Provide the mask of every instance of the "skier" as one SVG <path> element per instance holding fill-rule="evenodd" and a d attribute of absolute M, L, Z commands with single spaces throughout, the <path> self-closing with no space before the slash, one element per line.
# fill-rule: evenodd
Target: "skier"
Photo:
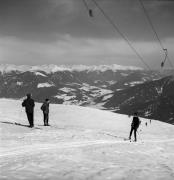
<path fill-rule="evenodd" d="M 29 92 L 26 96 L 28 97 L 22 102 L 22 107 L 25 107 L 26 112 L 29 123 L 29 127 L 32 127 L 30 128 L 34 127 L 34 108 L 35 104 L 33 98 L 32 100 L 31 95 Z"/>
<path fill-rule="evenodd" d="M 129 140 L 131 140 L 131 136 L 133 131 L 134 131 L 134 135 L 135 141 L 134 139 L 135 143 L 137 141 L 136 134 L 138 128 L 141 122 L 138 117 L 138 114 L 136 113 L 134 113 L 133 119 L 131 125 L 131 129 L 129 137 Z"/>
<path fill-rule="evenodd" d="M 42 104 L 41 109 L 43 111 L 44 125 L 45 126 L 49 126 L 48 122 L 49 118 L 49 106 L 50 100 L 49 99 L 45 99 L 44 103 Z"/>

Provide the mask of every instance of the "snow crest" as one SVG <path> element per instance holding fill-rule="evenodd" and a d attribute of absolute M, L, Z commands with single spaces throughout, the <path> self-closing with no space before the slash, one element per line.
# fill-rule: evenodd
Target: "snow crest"
<path fill-rule="evenodd" d="M 62 71 L 98 71 L 103 72 L 109 70 L 115 71 L 120 70 L 143 70 L 142 68 L 133 66 L 123 66 L 115 64 L 111 65 L 101 65 L 97 66 L 95 65 L 91 66 L 81 65 L 75 65 L 71 66 L 59 65 L 61 66 L 51 64 L 49 65 L 32 66 L 26 65 L 20 65 L 20 66 L 9 64 L 1 64 L 0 67 L 0 72 L 3 73 L 9 73 L 15 71 L 24 72 L 28 71 L 33 72 L 42 71 L 48 74 L 57 72 Z M 41 75 L 40 73 L 39 75 Z M 43 77 L 43 74 L 42 75 Z"/>

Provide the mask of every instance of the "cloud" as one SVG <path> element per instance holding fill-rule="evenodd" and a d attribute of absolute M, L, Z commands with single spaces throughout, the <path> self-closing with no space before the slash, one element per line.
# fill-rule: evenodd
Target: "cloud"
<path fill-rule="evenodd" d="M 115 63 L 128 65 L 132 64 L 136 65 L 137 63 L 142 65 L 136 56 L 132 51 L 128 45 L 122 40 L 118 39 L 106 39 L 74 38 L 69 35 L 65 35 L 58 38 L 53 42 L 48 43 L 44 43 L 22 40 L 15 37 L 6 37 L 0 38 L 0 63 L 17 64 L 26 64 L 30 65 L 45 64 L 59 64 L 57 65 L 66 64 L 102 64 L 110 64 Z M 145 60 L 149 64 L 156 64 L 160 63 L 159 61 L 162 57 L 159 46 L 153 42 L 134 42 L 133 45 Z M 174 39 L 166 39 L 165 43 L 170 51 L 174 46 Z M 173 57 L 173 54 L 170 55 Z"/>
<path fill-rule="evenodd" d="M 113 28 L 106 20 L 96 6 L 90 0 L 89 6 L 94 10 L 94 17 L 90 18 L 82 0 L 74 0 L 0 0 L 0 36 L 14 36 L 21 39 L 43 42 L 54 41 L 57 33 L 64 35 L 65 33 L 69 34 L 73 37 L 82 38 L 116 38 L 120 38 L 119 34 L 117 34 Z M 126 0 L 98 0 L 99 4 L 118 26 L 121 31 L 128 36 L 130 40 L 140 41 L 144 40 L 148 41 L 152 39 L 154 35 L 151 30 L 138 1 Z M 144 3 L 155 27 L 160 36 L 161 39 L 169 37 L 174 37 L 174 27 L 173 23 L 174 9 L 174 3 L 154 1 L 144 1 Z"/>

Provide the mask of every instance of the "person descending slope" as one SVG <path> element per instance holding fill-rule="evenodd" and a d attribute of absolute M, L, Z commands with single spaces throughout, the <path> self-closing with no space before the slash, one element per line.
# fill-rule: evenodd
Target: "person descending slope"
<path fill-rule="evenodd" d="M 25 107 L 26 112 L 29 123 L 29 127 L 32 127 L 30 128 L 34 127 L 34 108 L 35 104 L 33 99 L 31 98 L 31 94 L 27 94 L 26 96 L 28 97 L 22 102 L 22 107 Z"/>
<path fill-rule="evenodd" d="M 50 103 L 49 99 L 45 99 L 44 103 L 42 104 L 41 109 L 43 112 L 44 126 L 49 126 L 48 122 L 49 118 L 49 103 Z"/>
<path fill-rule="evenodd" d="M 138 114 L 136 113 L 134 113 L 133 119 L 131 125 L 131 129 L 129 137 L 130 141 L 131 139 L 132 133 L 134 130 L 134 137 L 135 139 L 133 140 L 137 141 L 137 138 L 136 133 L 139 126 L 141 122 L 138 117 Z"/>

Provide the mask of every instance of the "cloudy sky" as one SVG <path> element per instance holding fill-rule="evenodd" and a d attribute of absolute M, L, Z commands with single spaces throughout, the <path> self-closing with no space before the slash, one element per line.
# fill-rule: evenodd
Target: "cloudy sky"
<path fill-rule="evenodd" d="M 0 0 L 0 64 L 14 64 L 18 65 L 25 64 L 31 65 L 48 64 L 66 65 L 81 64 L 90 65 L 109 64 L 132 65 L 145 67 L 123 39 L 113 28 L 103 16 L 92 0 L 85 0 L 91 10 L 93 10 L 94 17 L 89 17 L 88 12 L 82 0 Z M 129 40 L 148 65 L 155 68 L 160 67 L 160 64 L 164 57 L 162 50 L 158 43 L 141 7 L 139 0 L 96 0 L 106 13 L 114 22 L 120 30 Z M 167 48 L 170 58 L 174 65 L 174 0 L 142 0 L 147 10 L 155 28 L 165 48 Z M 168 62 L 165 66 L 169 66 Z"/>

